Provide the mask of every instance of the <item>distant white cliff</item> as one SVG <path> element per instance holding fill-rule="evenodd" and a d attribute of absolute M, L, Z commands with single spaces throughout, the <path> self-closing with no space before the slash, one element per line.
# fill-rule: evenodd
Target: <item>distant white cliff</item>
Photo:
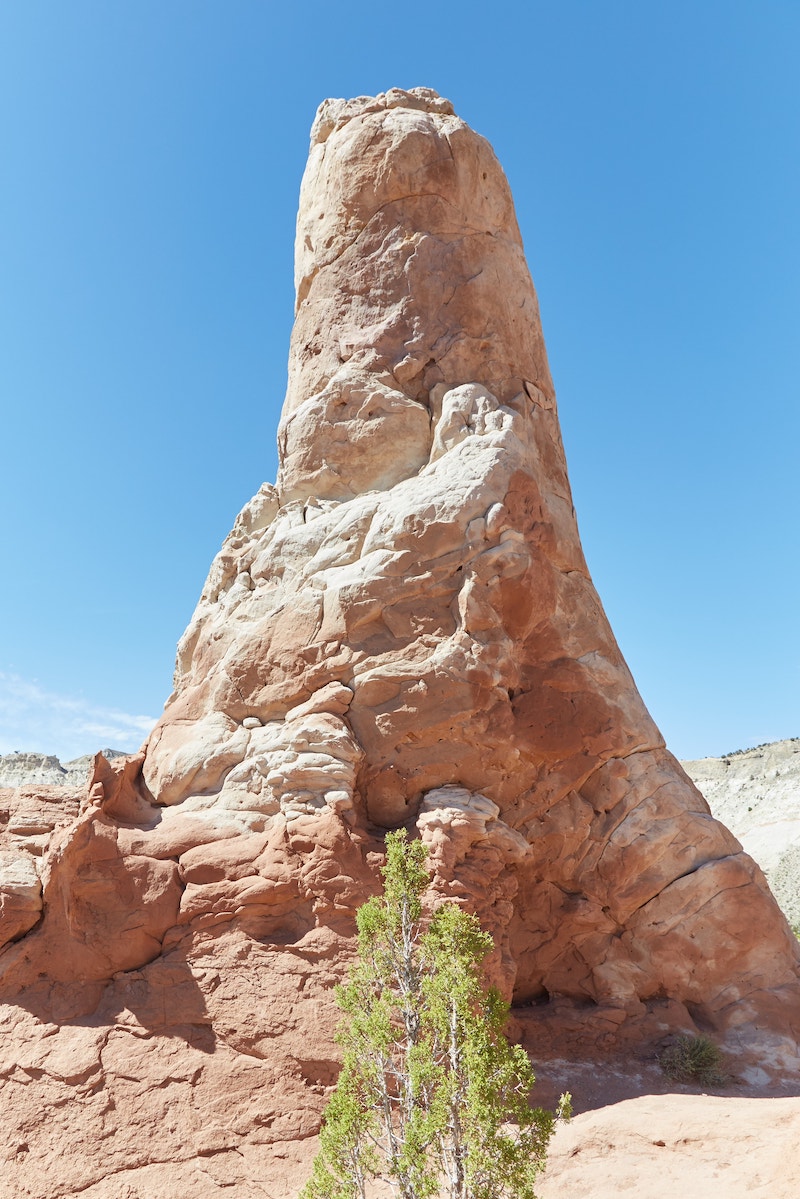
<path fill-rule="evenodd" d="M 724 823 L 742 843 L 743 847 L 760 865 L 778 902 L 795 928 L 800 927 L 800 738 L 793 738 L 733 753 L 721 758 L 709 758 L 681 763 L 707 800 L 714 816 Z"/>
<path fill-rule="evenodd" d="M 33 752 L 14 752 L 6 755 L 0 755 L 0 787 L 16 787 L 36 785 L 52 785 L 79 788 L 85 785 L 94 754 L 86 754 L 62 764 L 56 756 Z M 123 751 L 106 748 L 100 751 L 108 759 L 125 755 Z"/>

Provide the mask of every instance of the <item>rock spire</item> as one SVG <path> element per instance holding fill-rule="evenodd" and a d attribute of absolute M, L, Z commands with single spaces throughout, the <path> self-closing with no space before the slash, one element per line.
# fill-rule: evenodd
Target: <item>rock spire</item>
<path fill-rule="evenodd" d="M 322 104 L 314 124 L 296 227 L 297 308 L 279 439 L 280 474 L 246 505 L 211 568 L 200 602 L 179 647 L 174 692 L 142 755 L 119 768 L 99 759 L 84 810 L 55 829 L 41 862 L 42 906 L 1 957 L 8 1045 L 23 1045 L 28 1103 L 52 1102 L 59 1127 L 84 1146 L 54 1182 L 42 1144 L 19 1162 L 20 1194 L 112 1196 L 114 1169 L 156 1196 L 168 1161 L 171 1193 L 188 1182 L 202 1198 L 232 1184 L 246 1198 L 257 1178 L 294 1195 L 324 1095 L 336 1072 L 330 992 L 351 953 L 354 909 L 376 886 L 382 830 L 405 823 L 428 843 L 433 871 L 430 901 L 452 896 L 474 908 L 496 940 L 492 970 L 534 1041 L 549 1027 L 567 1055 L 609 1043 L 646 1044 L 675 1029 L 712 1028 L 732 1046 L 758 1033 L 762 1058 L 778 1070 L 797 1068 L 798 949 L 760 874 L 664 746 L 616 645 L 581 552 L 538 310 L 507 183 L 490 147 L 433 91 L 419 88 Z M 75 1086 L 87 1101 L 79 1113 L 62 1105 Z"/>

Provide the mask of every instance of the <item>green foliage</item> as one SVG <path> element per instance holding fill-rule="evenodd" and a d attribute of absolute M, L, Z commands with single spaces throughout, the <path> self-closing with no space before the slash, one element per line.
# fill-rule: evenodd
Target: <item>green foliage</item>
<path fill-rule="evenodd" d="M 687 1035 L 679 1038 L 661 1053 L 658 1060 L 667 1076 L 674 1081 L 683 1082 L 695 1082 L 703 1085 L 724 1086 L 729 1080 L 722 1067 L 723 1055 L 718 1046 L 708 1037 L 704 1035 L 691 1036 Z"/>
<path fill-rule="evenodd" d="M 528 1097 L 535 1078 L 524 1049 L 510 1046 L 503 1035 L 509 1009 L 495 989 L 485 990 L 481 967 L 493 944 L 476 919 L 454 904 L 442 904 L 423 933 L 421 897 L 428 883 L 425 848 L 402 831 L 388 835 L 383 897 L 370 899 L 358 912 L 359 962 L 336 996 L 346 1015 L 338 1034 L 344 1057 L 340 1078 L 325 1115 L 319 1156 L 300 1199 L 364 1199 L 369 1178 L 383 1178 L 402 1199 L 505 1199 L 534 1199 L 533 1181 L 544 1165 L 547 1146 L 557 1117 L 568 1117 L 569 1096 L 563 1097 L 557 1115 L 530 1106 Z"/>

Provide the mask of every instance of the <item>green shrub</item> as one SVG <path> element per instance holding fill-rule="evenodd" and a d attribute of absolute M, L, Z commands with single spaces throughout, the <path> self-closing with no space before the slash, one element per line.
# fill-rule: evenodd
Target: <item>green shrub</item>
<path fill-rule="evenodd" d="M 723 1068 L 723 1055 L 718 1046 L 706 1035 L 683 1035 L 661 1053 L 658 1060 L 667 1077 L 676 1082 L 693 1082 L 705 1085 L 724 1086 L 729 1080 Z"/>

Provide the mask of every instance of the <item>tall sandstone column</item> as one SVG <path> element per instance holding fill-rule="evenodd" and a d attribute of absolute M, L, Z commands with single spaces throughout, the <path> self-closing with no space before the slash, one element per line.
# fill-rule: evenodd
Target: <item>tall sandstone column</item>
<path fill-rule="evenodd" d="M 782 991 L 797 1004 L 797 954 L 757 868 L 720 824 L 663 743 L 620 654 L 582 556 L 537 305 L 506 180 L 489 145 L 431 90 L 324 103 L 314 125 L 300 203 L 296 248 L 297 305 L 281 430 L 278 489 L 264 488 L 245 511 L 216 563 L 180 652 L 176 691 L 149 746 L 144 776 L 158 803 L 231 807 L 287 820 L 332 808 L 349 827 L 416 825 L 434 849 L 439 886 L 474 903 L 502 946 L 501 980 L 519 1002 L 563 994 L 635 1012 L 648 1000 L 673 998 L 722 1025 L 779 1007 Z"/>
<path fill-rule="evenodd" d="M 10 901 L 14 939 L 0 956 L 6 1056 L 28 1074 L 3 1092 L 20 1195 L 111 1197 L 116 1172 L 153 1195 L 191 1185 L 200 1199 L 230 1185 L 247 1198 L 252 1177 L 277 1188 L 309 1167 L 304 1147 L 336 1071 L 331 991 L 352 953 L 355 907 L 377 889 L 383 830 L 405 825 L 430 846 L 431 903 L 453 897 L 476 911 L 496 940 L 491 972 L 528 1021 L 568 1033 L 561 1054 L 590 1054 L 600 1045 L 650 1047 L 671 1030 L 709 1029 L 774 1072 L 796 1070 L 800 1009 L 797 945 L 757 868 L 707 805 L 663 743 L 620 654 L 582 556 L 537 306 L 507 183 L 491 149 L 432 90 L 324 102 L 314 124 L 297 225 L 297 306 L 279 440 L 280 476 L 247 503 L 217 558 L 179 649 L 174 691 L 143 753 L 116 771 L 100 758 L 83 810 L 57 827 L 42 858 L 40 899 L 33 884 Z M 56 1115 L 43 1142 L 30 1115 L 50 1103 Z M 54 1129 L 80 1151 L 53 1159 Z M 77 1085 L 83 1106 L 66 1102 Z"/>

